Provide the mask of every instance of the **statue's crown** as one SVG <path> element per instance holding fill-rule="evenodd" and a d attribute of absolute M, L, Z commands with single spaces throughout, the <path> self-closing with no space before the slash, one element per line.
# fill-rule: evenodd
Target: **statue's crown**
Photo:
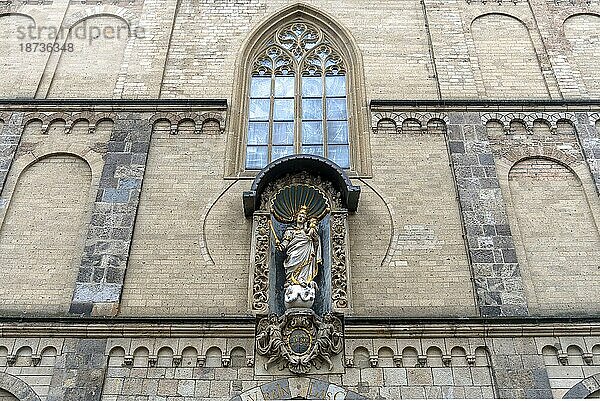
<path fill-rule="evenodd" d="M 309 211 L 307 206 L 306 205 L 302 205 L 298 211 L 298 214 L 302 213 L 306 215 L 307 213 L 308 215 L 308 211 Z"/>

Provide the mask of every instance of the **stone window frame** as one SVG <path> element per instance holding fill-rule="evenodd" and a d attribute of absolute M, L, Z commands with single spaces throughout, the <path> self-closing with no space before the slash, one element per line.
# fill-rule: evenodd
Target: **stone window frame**
<path fill-rule="evenodd" d="M 368 109 L 364 79 L 363 61 L 356 42 L 348 30 L 340 26 L 333 18 L 310 6 L 301 4 L 287 7 L 263 21 L 253 30 L 244 43 L 236 64 L 232 105 L 228 125 L 230 129 L 227 142 L 225 174 L 225 178 L 253 178 L 259 171 L 245 169 L 250 79 L 255 57 L 263 48 L 264 41 L 281 27 L 295 20 L 300 19 L 321 29 L 329 38 L 334 46 L 341 54 L 346 64 L 347 78 L 347 98 L 350 152 L 350 168 L 346 170 L 351 177 L 371 177 L 371 172 L 368 117 Z"/>

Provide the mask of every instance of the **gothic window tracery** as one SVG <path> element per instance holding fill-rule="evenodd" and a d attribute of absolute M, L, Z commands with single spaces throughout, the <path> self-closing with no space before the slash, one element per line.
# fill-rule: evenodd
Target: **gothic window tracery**
<path fill-rule="evenodd" d="M 344 60 L 326 34 L 320 29 L 306 22 L 297 20 L 282 27 L 266 40 L 261 50 L 254 59 L 250 80 L 246 157 L 245 169 L 261 169 L 271 162 L 285 156 L 302 153 L 322 156 L 330 159 L 343 168 L 350 168 L 349 131 L 347 101 L 347 71 Z"/>

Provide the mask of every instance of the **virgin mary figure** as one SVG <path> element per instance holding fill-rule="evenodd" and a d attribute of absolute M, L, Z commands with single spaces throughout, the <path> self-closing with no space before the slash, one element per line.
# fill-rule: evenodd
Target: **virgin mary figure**
<path fill-rule="evenodd" d="M 317 220 L 313 217 L 309 222 L 307 218 L 308 210 L 307 206 L 302 206 L 297 213 L 295 225 L 288 227 L 284 233 L 282 240 L 276 242 L 277 248 L 281 251 L 286 253 L 284 264 L 286 275 L 286 280 L 285 287 L 292 285 L 299 285 L 303 287 L 309 286 L 313 288 L 317 285 L 314 280 L 318 272 L 318 267 L 322 262 L 322 257 L 321 242 L 317 228 Z"/>

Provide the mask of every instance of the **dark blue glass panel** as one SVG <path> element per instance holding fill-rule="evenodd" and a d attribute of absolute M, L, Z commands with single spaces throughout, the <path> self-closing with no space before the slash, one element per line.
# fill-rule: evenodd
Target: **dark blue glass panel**
<path fill-rule="evenodd" d="M 348 144 L 348 125 L 346 121 L 329 121 L 327 125 L 328 137 L 328 143 L 333 144 Z"/>

